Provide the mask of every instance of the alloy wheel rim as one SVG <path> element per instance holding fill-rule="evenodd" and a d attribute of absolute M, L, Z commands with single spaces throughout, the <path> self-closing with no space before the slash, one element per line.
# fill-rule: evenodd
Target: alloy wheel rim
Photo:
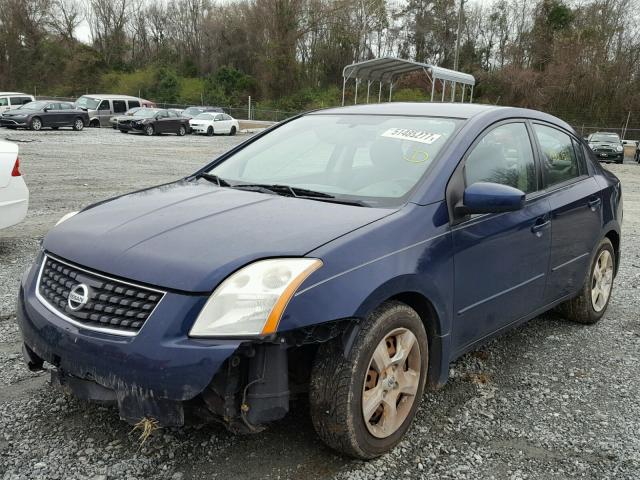
<path fill-rule="evenodd" d="M 593 307 L 596 312 L 601 312 L 607 304 L 611 292 L 613 279 L 613 260 L 611 254 L 608 250 L 603 250 L 598 257 L 593 270 L 591 284 L 591 298 Z"/>
<path fill-rule="evenodd" d="M 41 127 L 41 123 L 38 119 L 34 119 L 36 120 L 33 120 L 33 129 L 35 130 L 39 130 Z"/>
<path fill-rule="evenodd" d="M 387 334 L 376 347 L 371 359 L 365 376 L 362 395 L 362 413 L 365 424 L 369 432 L 376 438 L 386 438 L 396 432 L 404 423 L 411 411 L 419 387 L 421 364 L 421 353 L 417 339 L 411 331 L 405 328 L 398 328 Z"/>
<path fill-rule="evenodd" d="M 76 129 L 78 130 L 82 129 L 83 125 L 83 122 L 80 120 L 76 120 Z"/>

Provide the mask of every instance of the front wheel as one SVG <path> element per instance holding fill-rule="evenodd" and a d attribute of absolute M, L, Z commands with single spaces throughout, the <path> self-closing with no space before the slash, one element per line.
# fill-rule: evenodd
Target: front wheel
<path fill-rule="evenodd" d="M 595 255 L 580 292 L 578 296 L 561 304 L 557 309 L 561 314 L 572 321 L 585 324 L 594 324 L 602 318 L 608 306 L 613 287 L 613 281 L 616 269 L 616 260 L 615 251 L 610 240 L 606 237 L 601 242 Z"/>
<path fill-rule="evenodd" d="M 41 130 L 42 127 L 42 123 L 39 117 L 36 117 L 32 119 L 29 126 L 31 130 L 37 131 Z"/>
<path fill-rule="evenodd" d="M 212 136 L 214 133 L 213 127 L 208 127 L 207 132 L 206 131 L 207 136 Z"/>
<path fill-rule="evenodd" d="M 234 136 L 236 133 L 236 127 L 234 126 L 232 126 L 229 133 L 230 136 Z"/>
<path fill-rule="evenodd" d="M 154 133 L 154 129 L 152 125 L 147 125 L 144 129 L 144 131 L 145 135 L 149 136 L 153 136 L 155 132 Z"/>
<path fill-rule="evenodd" d="M 186 133 L 186 128 L 182 125 L 181 125 L 177 133 L 178 136 L 184 136 Z"/>
<path fill-rule="evenodd" d="M 323 441 L 335 450 L 360 459 L 370 459 L 383 454 L 398 444 L 410 426 L 419 405 L 426 381 L 428 365 L 428 341 L 423 322 L 414 310 L 401 302 L 389 302 L 382 305 L 364 321 L 350 350 L 345 356 L 342 341 L 328 342 L 320 346 L 313 365 L 309 395 L 312 422 L 316 431 Z"/>
<path fill-rule="evenodd" d="M 81 118 L 77 118 L 74 122 L 73 126 L 73 130 L 78 131 L 79 131 L 83 130 L 84 126 L 84 123 L 82 119 Z"/>

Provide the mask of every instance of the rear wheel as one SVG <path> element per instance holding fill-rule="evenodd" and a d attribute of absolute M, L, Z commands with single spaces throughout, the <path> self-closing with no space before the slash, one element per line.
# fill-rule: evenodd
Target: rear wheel
<path fill-rule="evenodd" d="M 38 117 L 34 117 L 31 121 L 29 127 L 32 130 L 37 131 L 41 130 L 42 126 L 42 123 L 40 118 Z"/>
<path fill-rule="evenodd" d="M 93 128 L 98 128 L 100 127 L 100 123 L 99 120 L 95 119 L 93 120 L 91 120 L 89 126 Z"/>
<path fill-rule="evenodd" d="M 234 126 L 232 126 L 229 134 L 230 136 L 234 136 L 236 133 L 236 127 Z"/>
<path fill-rule="evenodd" d="M 185 129 L 184 125 L 181 125 L 177 133 L 178 136 L 184 136 L 186 133 L 186 127 Z"/>
<path fill-rule="evenodd" d="M 155 128 L 151 125 L 147 125 L 144 129 L 144 131 L 145 135 L 149 136 L 153 136 L 155 132 L 154 129 Z"/>
<path fill-rule="evenodd" d="M 310 388 L 310 400 L 311 416 L 315 429 L 324 442 L 334 449 L 357 458 L 368 459 L 384 454 L 398 444 L 409 427 L 419 405 L 426 381 L 428 365 L 428 341 L 422 320 L 414 310 L 401 302 L 390 302 L 381 306 L 365 320 L 350 351 L 345 356 L 342 341 L 327 342 L 319 347 L 313 367 Z"/>
<path fill-rule="evenodd" d="M 212 126 L 208 127 L 207 132 L 206 131 L 207 136 L 212 136 L 214 134 L 214 130 Z"/>
<path fill-rule="evenodd" d="M 605 237 L 600 244 L 586 277 L 579 295 L 559 306 L 558 311 L 567 318 L 575 322 L 586 324 L 593 324 L 599 321 L 606 311 L 612 293 L 616 258 L 613 246 L 609 239 Z"/>
<path fill-rule="evenodd" d="M 79 131 L 83 130 L 84 126 L 84 123 L 82 119 L 80 118 L 76 118 L 73 125 L 73 130 L 78 131 Z"/>

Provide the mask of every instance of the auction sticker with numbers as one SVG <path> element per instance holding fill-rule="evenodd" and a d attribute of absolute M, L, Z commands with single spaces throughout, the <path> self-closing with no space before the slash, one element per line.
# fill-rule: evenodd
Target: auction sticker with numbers
<path fill-rule="evenodd" d="M 392 128 L 383 132 L 381 136 L 385 137 L 418 142 L 426 144 L 432 144 L 439 139 L 443 135 L 418 130 L 398 128 Z"/>

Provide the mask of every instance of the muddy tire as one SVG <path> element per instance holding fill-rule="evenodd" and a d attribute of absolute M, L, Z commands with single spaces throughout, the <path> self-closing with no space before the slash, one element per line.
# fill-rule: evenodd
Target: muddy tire
<path fill-rule="evenodd" d="M 420 403 L 427 377 L 428 361 L 428 341 L 423 322 L 415 311 L 403 303 L 393 301 L 383 304 L 363 322 L 350 351 L 345 356 L 342 342 L 338 339 L 321 345 L 314 361 L 310 385 L 310 409 L 313 425 L 320 438 L 333 449 L 358 459 L 371 459 L 383 454 L 398 444 L 410 426 Z"/>
<path fill-rule="evenodd" d="M 574 298 L 565 302 L 556 308 L 559 313 L 571 321 L 584 324 L 594 324 L 600 320 L 605 313 L 610 300 L 613 287 L 613 281 L 616 269 L 616 258 L 613 246 L 609 239 L 605 238 L 601 242 L 594 256 L 583 285 L 579 294 Z"/>

